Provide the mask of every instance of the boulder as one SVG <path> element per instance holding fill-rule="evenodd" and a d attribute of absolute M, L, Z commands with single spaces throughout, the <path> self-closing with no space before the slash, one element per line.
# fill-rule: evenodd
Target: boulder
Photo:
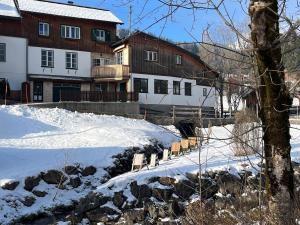
<path fill-rule="evenodd" d="M 188 200 L 190 196 L 194 194 L 196 191 L 196 187 L 194 183 L 192 181 L 188 180 L 179 180 L 178 182 L 174 184 L 174 192 L 179 198 L 184 200 Z"/>
<path fill-rule="evenodd" d="M 173 193 L 173 189 L 169 188 L 160 188 L 156 187 L 152 189 L 152 196 L 158 200 L 162 201 L 167 202 L 171 199 Z"/>
<path fill-rule="evenodd" d="M 89 167 L 85 167 L 81 172 L 82 176 L 87 176 L 94 175 L 96 173 L 97 169 L 93 166 L 87 166 Z"/>
<path fill-rule="evenodd" d="M 201 185 L 202 185 L 201 189 L 202 189 L 201 193 L 202 199 L 207 199 L 211 198 L 218 192 L 219 188 L 215 181 L 208 177 L 206 178 L 202 178 L 201 181 Z M 195 188 L 199 190 L 199 186 Z"/>
<path fill-rule="evenodd" d="M 199 183 L 199 174 L 197 173 L 186 173 L 186 177 L 191 181 L 196 184 L 197 183 Z"/>
<path fill-rule="evenodd" d="M 30 176 L 25 178 L 24 185 L 24 189 L 28 191 L 32 191 L 34 187 L 38 186 L 41 179 L 41 176 L 39 175 L 37 176 Z"/>
<path fill-rule="evenodd" d="M 132 224 L 141 222 L 145 220 L 145 212 L 143 208 L 139 208 L 141 209 L 136 209 L 130 210 L 124 213 L 124 217 L 126 221 L 126 224 Z"/>
<path fill-rule="evenodd" d="M 34 190 L 32 192 L 35 196 L 40 197 L 45 197 L 48 193 L 44 191 Z"/>
<path fill-rule="evenodd" d="M 69 182 L 68 185 L 70 185 L 74 188 L 75 188 L 79 187 L 82 183 L 80 178 L 78 177 L 71 178 L 73 177 L 71 177 Z"/>
<path fill-rule="evenodd" d="M 176 180 L 177 179 L 175 179 L 171 177 L 160 177 L 158 181 L 159 183 L 165 186 L 173 186 Z"/>
<path fill-rule="evenodd" d="M 87 218 L 93 223 L 94 222 L 107 222 L 116 221 L 118 220 L 120 216 L 118 212 L 111 208 L 107 206 L 103 206 L 105 207 L 100 207 L 87 212 L 86 213 Z"/>
<path fill-rule="evenodd" d="M 48 184 L 54 184 L 58 185 L 61 184 L 67 180 L 67 178 L 63 173 L 63 172 L 56 170 L 49 170 L 45 173 L 41 173 L 41 176 L 44 181 Z"/>
<path fill-rule="evenodd" d="M 242 187 L 241 179 L 231 174 L 226 172 L 222 172 L 217 175 L 215 179 L 219 188 L 219 192 L 224 195 L 231 194 L 232 194 L 235 196 L 241 195 L 243 186 Z"/>
<path fill-rule="evenodd" d="M 79 166 L 68 165 L 64 167 L 64 172 L 68 175 L 76 175 L 80 173 L 80 171 L 78 167 Z"/>
<path fill-rule="evenodd" d="M 18 186 L 20 182 L 18 181 L 12 180 L 10 180 L 8 181 L 2 185 L 1 184 L 2 189 L 6 190 L 10 190 L 11 191 L 15 190 L 17 186 Z"/>
<path fill-rule="evenodd" d="M 120 210 L 124 204 L 124 202 L 125 202 L 127 198 L 123 195 L 123 191 L 119 191 L 121 192 L 115 192 L 112 200 L 115 206 L 119 208 Z"/>
<path fill-rule="evenodd" d="M 130 185 L 130 189 L 133 196 L 139 200 L 145 199 L 146 198 L 150 198 L 152 194 L 151 189 L 147 186 L 149 185 L 144 184 L 142 185 L 138 185 L 136 181 L 133 181 Z"/>
<path fill-rule="evenodd" d="M 36 199 L 34 197 L 30 196 L 26 196 L 23 200 L 20 201 L 26 206 L 29 207 L 33 205 L 35 203 Z"/>

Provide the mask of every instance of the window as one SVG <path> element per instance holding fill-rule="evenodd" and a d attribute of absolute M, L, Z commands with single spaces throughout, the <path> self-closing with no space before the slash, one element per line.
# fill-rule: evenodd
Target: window
<path fill-rule="evenodd" d="M 99 29 L 92 29 L 92 40 L 97 41 L 110 42 L 110 32 L 105 30 Z"/>
<path fill-rule="evenodd" d="M 203 96 L 207 96 L 207 88 L 203 88 Z"/>
<path fill-rule="evenodd" d="M 192 94 L 192 92 L 191 83 L 187 82 L 185 82 L 185 95 L 187 96 L 191 96 Z"/>
<path fill-rule="evenodd" d="M 106 58 L 94 58 L 93 61 L 93 66 L 97 66 L 110 65 L 110 59 Z"/>
<path fill-rule="evenodd" d="M 44 101 L 43 100 L 43 82 L 38 82 L 34 81 L 33 84 L 33 101 L 38 102 Z"/>
<path fill-rule="evenodd" d="M 148 93 L 148 79 L 138 78 L 134 78 L 134 91 L 140 93 Z"/>
<path fill-rule="evenodd" d="M 180 55 L 176 55 L 176 63 L 177 65 L 181 65 L 182 63 L 182 56 Z"/>
<path fill-rule="evenodd" d="M 180 81 L 173 81 L 173 94 L 176 95 L 180 95 Z"/>
<path fill-rule="evenodd" d="M 158 52 L 152 51 L 145 51 L 145 60 L 150 61 L 158 61 Z"/>
<path fill-rule="evenodd" d="M 121 51 L 122 52 L 117 52 L 116 55 L 116 64 L 123 64 L 123 52 Z"/>
<path fill-rule="evenodd" d="M 42 48 L 41 53 L 41 67 L 54 67 L 54 51 L 52 50 L 43 50 Z"/>
<path fill-rule="evenodd" d="M 157 94 L 168 94 L 168 81 L 166 80 L 156 80 L 155 78 L 154 83 L 154 93 Z"/>
<path fill-rule="evenodd" d="M 0 43 L 0 62 L 5 62 L 6 60 L 6 44 L 4 43 Z"/>
<path fill-rule="evenodd" d="M 79 27 L 71 26 L 62 25 L 61 28 L 61 37 L 63 38 L 76 39 L 80 39 L 80 29 Z"/>
<path fill-rule="evenodd" d="M 78 54 L 73 52 L 67 52 L 66 55 L 66 69 L 78 69 Z"/>
<path fill-rule="evenodd" d="M 39 25 L 39 35 L 44 36 L 49 36 L 49 25 L 48 23 L 40 22 Z"/>

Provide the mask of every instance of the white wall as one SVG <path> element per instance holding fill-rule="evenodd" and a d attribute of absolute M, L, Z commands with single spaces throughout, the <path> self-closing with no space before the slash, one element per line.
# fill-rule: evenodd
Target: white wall
<path fill-rule="evenodd" d="M 29 46 L 28 51 L 28 74 L 48 75 L 59 76 L 64 76 L 87 77 L 91 77 L 91 53 L 89 52 L 77 51 L 61 49 L 45 48 Z M 50 50 L 54 50 L 54 68 L 47 68 L 41 67 L 41 49 Z M 78 52 L 78 70 L 66 69 L 66 52 Z"/>
<path fill-rule="evenodd" d="M 144 78 L 148 79 L 148 93 L 139 93 L 139 102 L 145 104 L 154 104 L 175 105 L 199 106 L 215 107 L 216 100 L 215 93 L 215 88 L 213 87 L 196 85 L 196 81 L 191 79 L 186 79 L 175 77 L 154 75 L 142 74 L 132 74 L 130 81 L 131 90 L 133 91 L 133 78 Z M 154 79 L 168 80 L 168 95 L 158 94 L 154 94 Z M 192 83 L 192 96 L 185 96 L 184 89 L 184 82 L 188 82 Z M 180 88 L 181 88 L 180 95 L 173 95 L 173 81 L 181 81 Z M 208 97 L 203 96 L 203 88 L 207 88 L 207 93 L 209 93 Z M 207 99 L 204 101 L 205 97 Z"/>
<path fill-rule="evenodd" d="M 11 90 L 21 90 L 21 84 L 26 81 L 26 47 L 27 43 L 26 39 L 22 38 L 9 37 L 5 36 L 0 36 L 0 43 L 5 43 L 6 45 L 6 62 L 0 62 L 0 78 L 7 78 L 10 85 Z"/>

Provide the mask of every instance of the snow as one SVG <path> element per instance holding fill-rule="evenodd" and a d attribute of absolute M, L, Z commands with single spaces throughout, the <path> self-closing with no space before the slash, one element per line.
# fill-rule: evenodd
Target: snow
<path fill-rule="evenodd" d="M 82 7 L 74 5 L 66 4 L 60 4 L 52 2 L 41 1 L 31 0 L 18 0 L 20 9 L 22 11 L 32 12 L 35 13 L 48 14 L 52 15 L 69 17 L 94 20 L 100 21 L 104 21 L 116 23 L 121 23 L 123 22 L 114 15 L 114 14 L 107 10 L 105 10 L 93 8 Z"/>
<path fill-rule="evenodd" d="M 299 106 L 299 99 L 294 97 L 293 100 L 292 106 Z"/>
<path fill-rule="evenodd" d="M 1 0 L 0 3 L 0 17 L 3 16 L 7 17 L 11 17 L 20 18 L 20 16 L 16 7 L 13 0 Z"/>

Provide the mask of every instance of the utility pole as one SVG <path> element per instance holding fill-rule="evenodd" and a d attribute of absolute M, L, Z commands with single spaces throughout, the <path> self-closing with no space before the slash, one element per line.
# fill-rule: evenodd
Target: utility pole
<path fill-rule="evenodd" d="M 128 27 L 129 31 L 129 35 L 131 35 L 132 27 L 132 6 L 130 3 L 129 8 L 129 29 Z"/>

